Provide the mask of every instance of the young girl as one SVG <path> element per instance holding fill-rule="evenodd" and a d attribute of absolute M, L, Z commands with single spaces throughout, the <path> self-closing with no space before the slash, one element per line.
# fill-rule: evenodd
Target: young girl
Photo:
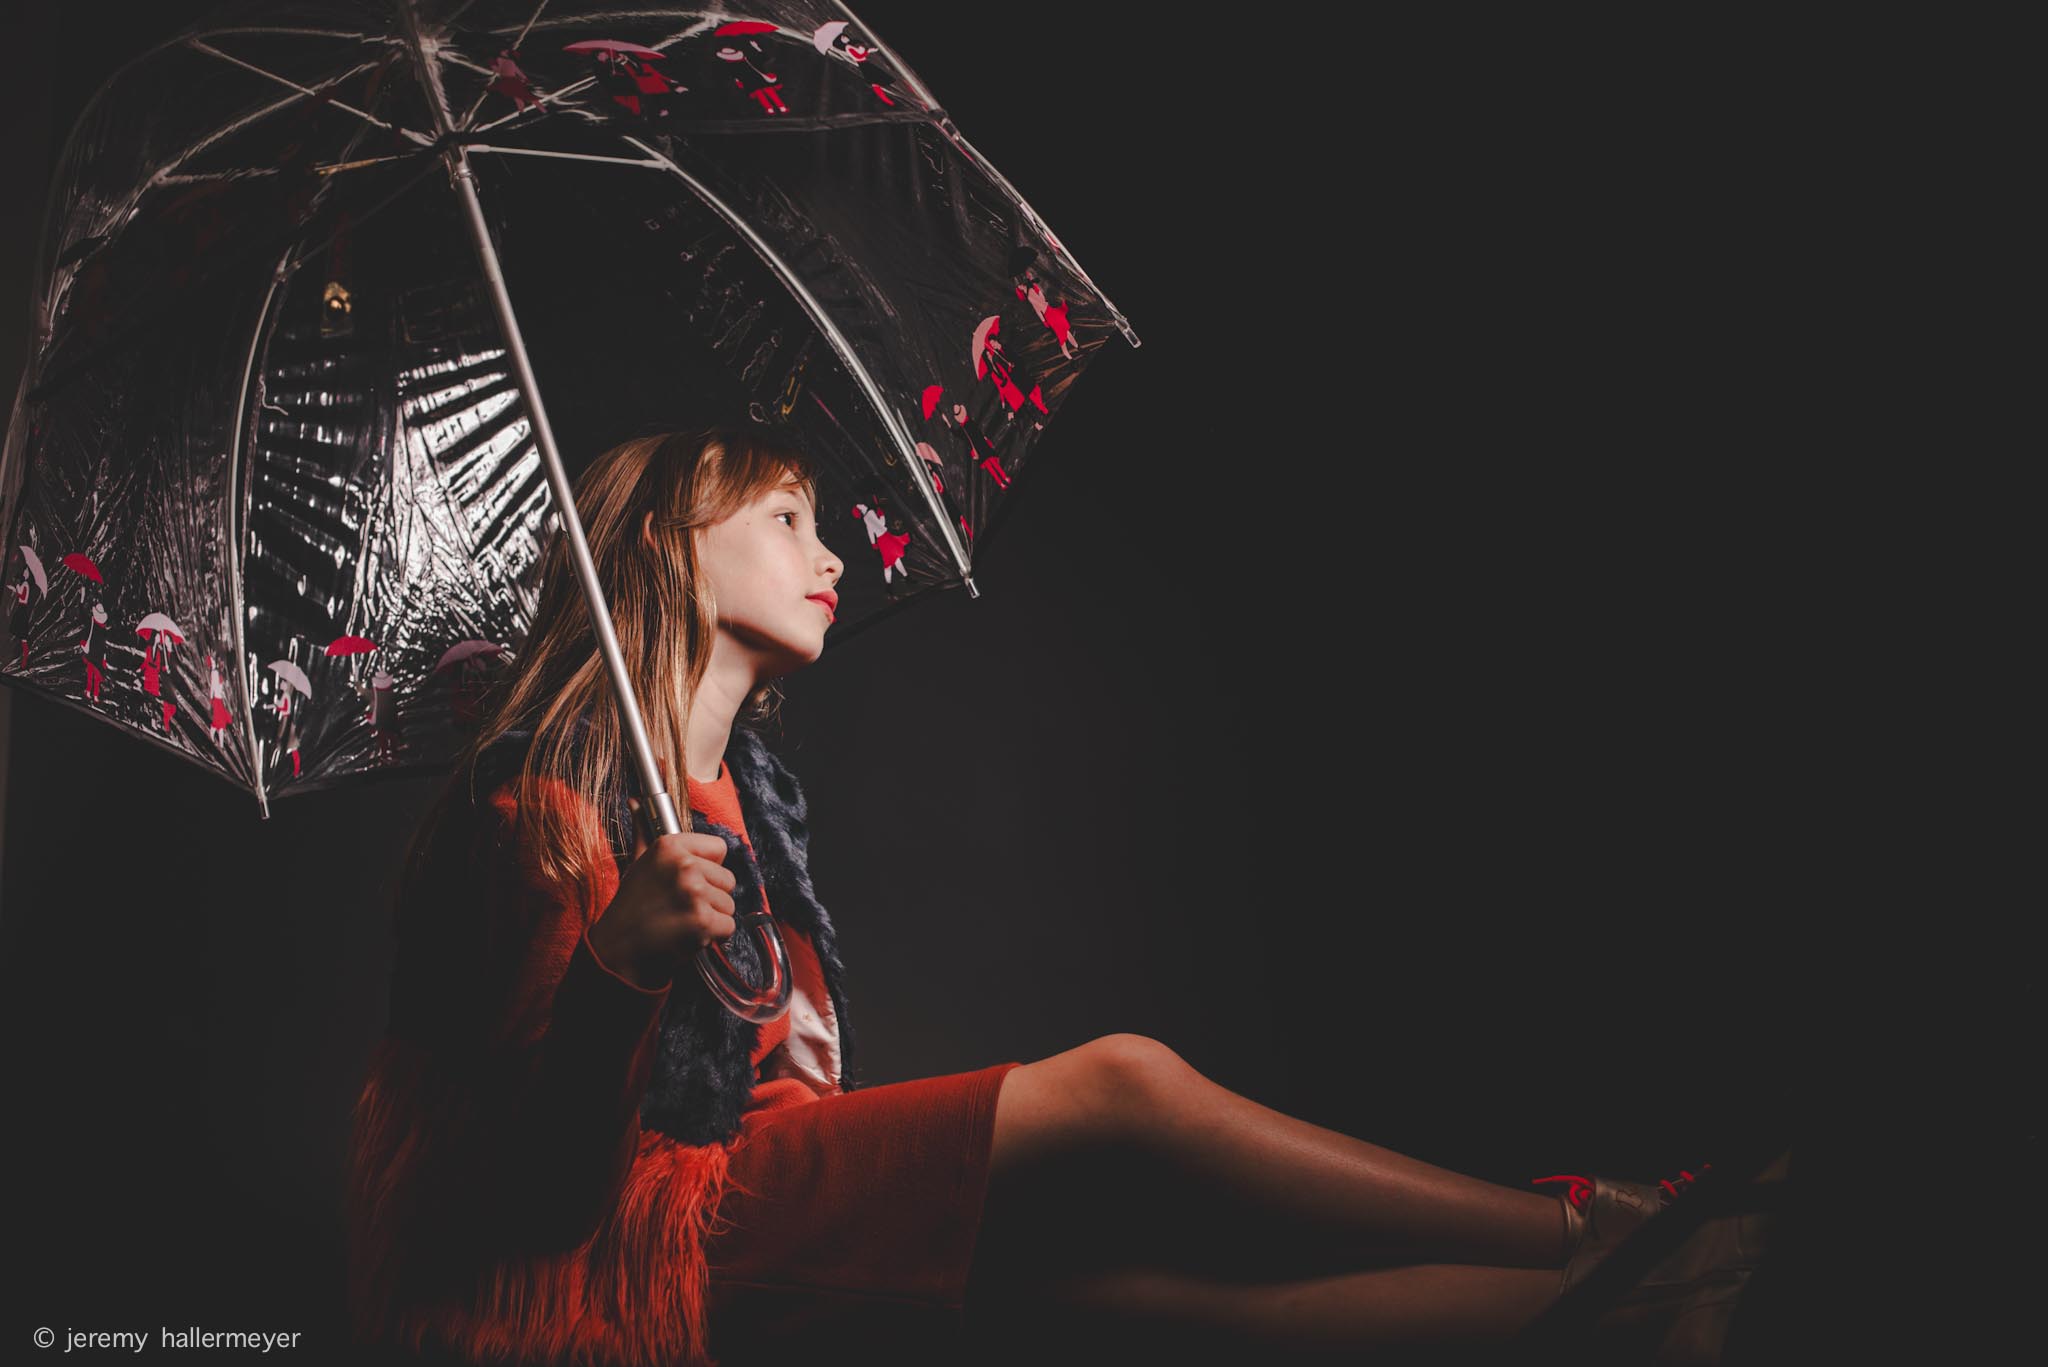
<path fill-rule="evenodd" d="M 1289 1117 L 1215 1085 L 1157 1040 L 1108 1035 L 1046 1059 L 880 1086 L 861 1085 L 837 935 L 806 871 L 808 813 L 800 786 L 757 734 L 777 679 L 819 658 L 845 566 L 819 539 L 815 482 L 803 452 L 761 428 L 715 429 L 624 442 L 581 476 L 575 499 L 664 775 L 688 794 L 687 831 L 648 841 L 609 686 L 562 543 L 550 548 L 535 622 L 516 671 L 416 837 L 398 893 L 390 1020 L 356 1109 L 349 1178 L 351 1311 L 362 1340 L 446 1349 L 464 1361 L 660 1364 L 771 1361 L 853 1345 L 934 1361 L 1089 1360 L 1127 1330 L 1146 1343 L 1271 1358 L 1288 1351 L 1503 1342 L 1678 1189 L 1579 1178 L 1557 1194 L 1496 1187 Z M 733 917 L 766 903 L 789 952 L 794 989 L 789 1013 L 764 1027 L 738 1020 L 711 995 L 688 959 L 715 940 L 743 972 L 759 966 Z M 1682 1268 L 1725 1267 L 1744 1230 L 1680 1247 Z"/>

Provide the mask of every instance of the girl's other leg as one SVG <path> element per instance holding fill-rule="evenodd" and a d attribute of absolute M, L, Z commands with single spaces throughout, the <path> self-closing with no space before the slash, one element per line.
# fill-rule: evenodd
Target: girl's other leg
<path fill-rule="evenodd" d="M 1021 1272 L 1035 1265 L 1071 1270 L 1077 1257 L 1094 1257 L 1096 1267 L 1149 1266 L 1253 1276 L 1355 1271 L 1391 1264 L 1463 1264 L 1548 1270 L 1553 1287 L 1564 1260 L 1565 1213 L 1556 1196 L 1507 1188 L 1441 1168 L 1280 1113 L 1213 1083 L 1156 1040 L 1128 1034 L 1108 1036 L 1008 1073 L 999 1097 L 979 1256 Z"/>
<path fill-rule="evenodd" d="M 1556 1271 L 1451 1264 L 1398 1267 L 1270 1283 L 1219 1281 L 1182 1272 L 1142 1267 L 1085 1272 L 1035 1284 L 985 1287 L 969 1298 L 966 1328 L 986 1362 L 1120 1363 L 1154 1354 L 1182 1362 L 1369 1361 L 1465 1361 L 1475 1350 L 1506 1344 L 1558 1297 Z"/>

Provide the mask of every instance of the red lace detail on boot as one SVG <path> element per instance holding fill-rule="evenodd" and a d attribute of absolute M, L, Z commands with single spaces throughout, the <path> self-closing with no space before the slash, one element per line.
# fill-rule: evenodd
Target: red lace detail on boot
<path fill-rule="evenodd" d="M 1582 1208 L 1592 1196 L 1593 1186 L 1591 1178 L 1576 1175 L 1560 1175 L 1533 1179 L 1532 1184 L 1538 1185 L 1546 1183 L 1564 1182 L 1569 1184 L 1564 1195 L 1574 1208 Z"/>
<path fill-rule="evenodd" d="M 1677 1178 L 1661 1180 L 1658 1184 L 1663 1193 L 1662 1204 L 1668 1205 L 1679 1197 L 1685 1189 L 1699 1179 L 1689 1170 L 1681 1169 Z M 1711 1164 L 1703 1164 L 1700 1172 L 1704 1173 L 1711 1170 Z"/>
<path fill-rule="evenodd" d="M 1574 1208 L 1583 1208 L 1592 1195 L 1593 1187 L 1591 1178 L 1578 1175 L 1557 1175 L 1532 1179 L 1532 1185 L 1563 1182 L 1568 1184 L 1564 1195 Z M 1676 1178 L 1660 1180 L 1657 1184 L 1661 1191 L 1660 1204 L 1667 1207 L 1699 1178 L 1692 1171 L 1682 1168 Z M 1700 1170 L 1702 1174 L 1711 1170 L 1711 1164 L 1703 1164 Z"/>

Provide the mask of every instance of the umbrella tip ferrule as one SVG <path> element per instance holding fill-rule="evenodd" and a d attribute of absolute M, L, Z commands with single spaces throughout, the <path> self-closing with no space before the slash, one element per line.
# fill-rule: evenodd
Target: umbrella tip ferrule
<path fill-rule="evenodd" d="M 979 597 L 978 590 L 971 575 L 964 575 L 963 580 L 971 600 Z"/>

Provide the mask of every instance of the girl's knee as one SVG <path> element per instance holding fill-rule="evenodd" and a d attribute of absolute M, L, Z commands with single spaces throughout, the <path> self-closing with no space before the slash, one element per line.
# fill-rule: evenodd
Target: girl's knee
<path fill-rule="evenodd" d="M 1091 1063 L 1112 1095 L 1127 1101 L 1155 1101 L 1193 1075 L 1193 1068 L 1167 1045 L 1151 1037 L 1133 1033 L 1119 1033 L 1100 1037 L 1081 1047 L 1091 1055 Z"/>
<path fill-rule="evenodd" d="M 1123 1148 L 1144 1133 L 1174 1084 L 1193 1072 L 1170 1048 L 1146 1036 L 1122 1033 L 1100 1037 L 1051 1057 L 1010 1070 L 998 1096 L 994 1161 L 998 1169 L 1074 1151 Z"/>

